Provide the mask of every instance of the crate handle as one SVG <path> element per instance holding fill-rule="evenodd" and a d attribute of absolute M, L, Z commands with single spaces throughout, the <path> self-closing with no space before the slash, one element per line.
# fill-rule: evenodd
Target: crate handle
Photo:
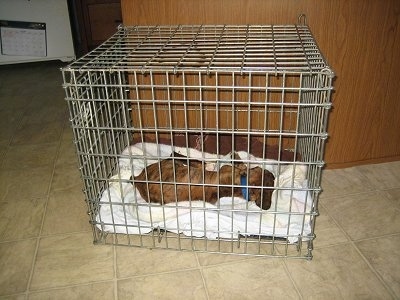
<path fill-rule="evenodd" d="M 300 14 L 298 17 L 298 25 L 307 26 L 307 18 L 305 14 L 303 13 L 304 14 Z"/>

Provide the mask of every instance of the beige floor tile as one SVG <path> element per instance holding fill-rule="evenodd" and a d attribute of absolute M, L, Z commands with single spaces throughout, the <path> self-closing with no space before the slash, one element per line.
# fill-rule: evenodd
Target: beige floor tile
<path fill-rule="evenodd" d="M 64 128 L 61 139 L 66 142 L 67 142 L 67 146 L 69 144 L 71 144 L 72 148 L 75 149 L 75 147 L 73 143 L 74 137 L 73 131 L 71 127 L 71 123 L 69 119 L 64 123 Z"/>
<path fill-rule="evenodd" d="M 45 198 L 22 199 L 6 198 L 0 202 L 0 241 L 2 241 L 29 238 L 38 236 L 40 232 L 46 202 Z"/>
<path fill-rule="evenodd" d="M 383 279 L 390 288 L 397 299 L 400 299 L 400 235 L 395 235 L 357 242 L 356 245 Z"/>
<path fill-rule="evenodd" d="M 84 199 L 82 189 L 83 189 L 83 185 L 78 168 L 78 165 L 74 163 L 68 164 L 60 164 L 55 166 L 54 173 L 51 186 L 51 191 L 57 191 L 67 189 L 75 189 L 80 191 L 82 197 L 80 198 Z"/>
<path fill-rule="evenodd" d="M 396 162 L 377 164 L 367 165 L 356 167 L 369 181 L 372 187 L 379 189 L 383 189 L 396 188 L 400 187 L 400 161 L 394 161 Z"/>
<path fill-rule="evenodd" d="M 378 192 L 369 192 L 371 193 L 366 193 L 351 195 L 341 198 L 330 199 L 330 201 L 324 202 L 324 206 L 328 209 L 329 214 L 333 217 L 352 239 L 355 240 L 373 237 L 400 232 L 400 215 L 398 211 L 394 209 L 389 200 Z"/>
<path fill-rule="evenodd" d="M 7 109 L 7 110 L 3 108 L 3 109 L 0 110 L 0 139 L 1 141 L 6 140 L 10 140 L 16 130 L 21 126 L 21 122 L 22 112 L 18 110 L 12 109 Z M 12 99 L 10 99 L 11 103 Z M 3 101 L 2 104 L 3 106 Z"/>
<path fill-rule="evenodd" d="M 46 289 L 56 287 L 63 287 L 71 285 L 89 283 L 99 281 L 104 281 L 113 279 L 113 246 L 96 246 L 92 244 L 92 237 L 91 233 L 79 233 L 77 234 L 53 236 L 42 238 L 40 242 L 31 285 L 31 290 Z"/>
<path fill-rule="evenodd" d="M 5 156 L 8 149 L 9 141 L 10 140 L 1 140 L 0 138 L 0 169 L 2 165 L 4 160 L 5 160 Z"/>
<path fill-rule="evenodd" d="M 198 254 L 197 252 L 198 259 L 201 266 L 209 266 L 213 265 L 222 264 L 247 260 L 254 259 L 254 256 L 232 255 L 228 254 L 209 253 L 205 253 L 199 252 Z"/>
<path fill-rule="evenodd" d="M 331 170 L 324 170 L 322 174 L 322 180 L 321 184 L 323 191 L 320 198 L 325 203 L 325 199 L 335 197 L 356 193 L 363 192 L 367 191 L 372 189 L 369 183 L 366 179 L 358 169 L 354 167 L 354 168 L 339 169 Z"/>
<path fill-rule="evenodd" d="M 36 239 L 29 239 L 20 241 L 0 243 L 0 296 L 2 295 L 15 294 L 23 292 L 27 289 L 28 282 L 31 271 L 33 258 L 34 257 L 37 241 Z"/>
<path fill-rule="evenodd" d="M 15 146 L 36 144 L 51 143 L 57 141 L 61 138 L 63 123 L 59 121 L 52 121 L 54 122 L 40 123 L 29 124 L 27 123 L 23 124 L 14 134 L 11 145 Z"/>
<path fill-rule="evenodd" d="M 4 156 L 8 149 L 7 149 L 9 145 L 9 141 L 8 139 L 4 140 L 0 139 L 0 157 Z"/>
<path fill-rule="evenodd" d="M 78 167 L 78 161 L 76 153 L 75 145 L 73 143 L 72 137 L 68 137 L 68 139 L 66 138 L 62 138 L 58 156 L 56 162 L 56 167 L 59 165 L 64 165 L 68 164 L 70 165 L 74 165 L 76 170 Z M 63 129 L 68 131 L 69 131 L 68 127 L 67 129 Z"/>
<path fill-rule="evenodd" d="M 0 97 L 4 99 L 5 97 L 6 101 L 2 101 L 1 109 L 4 110 L 11 110 L 19 113 L 24 111 L 29 103 L 32 99 L 32 95 L 28 97 L 25 93 L 21 93 L 21 90 L 20 85 L 16 85 L 15 83 L 10 83 L 11 86 L 8 86 L 0 87 Z"/>
<path fill-rule="evenodd" d="M 343 243 L 348 241 L 347 237 L 343 232 L 336 224 L 333 219 L 329 216 L 325 208 L 320 205 L 319 209 L 320 215 L 316 219 L 315 233 L 316 237 L 314 241 L 314 247 L 316 248 Z M 335 201 L 334 200 L 326 200 L 329 201 Z"/>
<path fill-rule="evenodd" d="M 0 300 L 25 300 L 27 299 L 27 295 L 25 294 L 17 294 L 15 295 L 10 295 L 4 296 L 0 296 Z"/>
<path fill-rule="evenodd" d="M 42 198 L 46 197 L 48 192 L 53 171 L 53 166 L 48 165 L 48 166 L 21 169 L 7 170 L 0 170 L 0 199 L 8 198 L 6 199 L 15 199 L 15 201 L 28 198 Z"/>
<path fill-rule="evenodd" d="M 122 300 L 127 299 L 150 300 L 157 299 L 164 300 L 169 299 L 173 300 L 200 299 L 207 299 L 207 297 L 200 271 L 198 270 L 187 270 L 187 271 L 167 273 L 141 277 L 137 277 L 118 281 L 118 299 Z"/>
<path fill-rule="evenodd" d="M 369 268 L 363 259 L 350 243 L 347 244 L 329 247 L 314 250 L 314 258 L 312 261 L 294 260 L 287 260 L 286 263 L 290 273 L 304 299 L 390 299 L 390 295 L 380 281 Z"/>
<path fill-rule="evenodd" d="M 73 299 L 86 300 L 90 300 L 94 299 L 99 300 L 103 299 L 106 300 L 110 300 L 114 299 L 114 282 L 106 282 L 96 283 L 85 285 L 81 285 L 64 288 L 38 292 L 31 293 L 29 296 L 29 300 L 69 300 Z"/>
<path fill-rule="evenodd" d="M 394 189 L 390 189 L 381 191 L 382 196 L 383 195 L 392 202 L 393 206 L 399 209 L 400 209 L 400 188 L 392 188 Z"/>
<path fill-rule="evenodd" d="M 58 91 L 53 88 L 48 88 L 45 94 L 44 93 L 40 94 L 42 90 L 38 91 L 39 95 L 34 95 L 31 99 L 25 106 L 23 112 L 24 112 L 22 120 L 21 120 L 23 124 L 34 124 L 52 122 L 60 121 L 64 120 L 67 116 L 67 108 L 63 100 L 60 96 Z"/>
<path fill-rule="evenodd" d="M 60 104 L 59 101 L 48 104 L 44 110 L 42 106 L 37 106 L 26 110 L 22 119 L 24 126 L 28 128 L 32 125 L 39 124 L 55 123 L 59 126 L 60 120 L 63 125 L 62 121 L 66 119 L 67 113 L 67 108 L 66 104 L 62 102 Z"/>
<path fill-rule="evenodd" d="M 190 252 L 183 252 L 171 250 L 157 249 L 153 250 L 133 247 L 116 247 L 117 259 L 117 276 L 120 278 L 158 273 L 175 271 L 195 268 L 198 267 L 197 261 L 194 253 Z"/>
<path fill-rule="evenodd" d="M 84 231 L 90 231 L 91 229 L 89 222 L 89 217 L 87 213 L 88 208 L 84 200 L 84 195 L 80 186 L 75 186 L 65 189 L 51 192 L 49 199 L 43 226 L 42 235 L 49 235 L 63 233 L 68 233 Z"/>
<path fill-rule="evenodd" d="M 282 260 L 264 258 L 232 263 L 203 268 L 203 274 L 210 299 L 294 299 L 298 299 L 298 295 L 284 267 Z"/>
<path fill-rule="evenodd" d="M 58 143 L 47 143 L 45 144 L 31 145 L 11 146 L 6 154 L 5 161 L 2 168 L 5 169 L 15 169 L 32 168 L 44 166 L 53 166 L 58 147 Z"/>

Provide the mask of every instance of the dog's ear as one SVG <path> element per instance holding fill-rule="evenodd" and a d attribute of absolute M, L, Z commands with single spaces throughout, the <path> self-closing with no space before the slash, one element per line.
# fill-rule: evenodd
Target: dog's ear
<path fill-rule="evenodd" d="M 233 164 L 236 168 L 239 165 L 244 165 L 242 161 L 241 162 L 241 157 L 239 156 L 237 152 L 233 152 L 232 154 L 232 158 Z"/>
<path fill-rule="evenodd" d="M 232 155 L 232 160 L 233 158 L 236 162 L 236 160 L 241 160 L 241 159 L 237 152 L 233 152 Z"/>
<path fill-rule="evenodd" d="M 240 175 L 246 175 L 247 173 L 247 167 L 242 161 L 241 163 L 241 159 L 237 152 L 233 152 L 232 155 L 233 162 L 233 166 L 238 169 L 239 169 Z"/>

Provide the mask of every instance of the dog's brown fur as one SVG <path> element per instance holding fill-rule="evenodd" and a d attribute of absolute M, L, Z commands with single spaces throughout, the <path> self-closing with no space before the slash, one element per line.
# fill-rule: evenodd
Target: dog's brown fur
<path fill-rule="evenodd" d="M 204 200 L 210 203 L 215 203 L 220 197 L 229 196 L 243 197 L 241 183 L 241 176 L 247 176 L 248 184 L 249 187 L 247 191 L 249 201 L 255 201 L 256 205 L 263 209 L 269 209 L 271 205 L 271 199 L 274 183 L 274 176 L 267 170 L 263 170 L 259 167 L 249 169 L 242 163 L 236 163 L 232 165 L 224 165 L 217 171 L 212 171 L 204 170 L 202 162 L 187 159 L 176 153 L 172 157 L 150 165 L 143 170 L 138 176 L 134 177 L 134 183 L 140 194 L 147 202 L 165 204 L 177 201 L 196 200 Z M 189 161 L 189 165 L 185 164 Z M 250 187 L 256 186 L 260 188 Z"/>

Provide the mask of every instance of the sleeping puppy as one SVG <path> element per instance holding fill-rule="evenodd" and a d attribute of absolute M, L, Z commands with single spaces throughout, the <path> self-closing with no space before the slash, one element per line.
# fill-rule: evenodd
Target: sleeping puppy
<path fill-rule="evenodd" d="M 196 200 L 204 200 L 212 204 L 216 203 L 219 198 L 228 196 L 241 197 L 251 201 L 255 201 L 256 205 L 265 210 L 270 208 L 274 182 L 274 176 L 270 172 L 259 167 L 248 169 L 246 165 L 242 163 L 235 163 L 232 165 L 224 165 L 217 171 L 209 171 L 204 168 L 205 164 L 200 161 L 190 159 L 177 153 L 173 153 L 171 157 L 154 164 L 147 166 L 138 176 L 134 177 L 134 184 L 142 197 L 148 202 L 163 204 L 179 201 Z M 234 159 L 238 159 L 237 154 Z"/>

